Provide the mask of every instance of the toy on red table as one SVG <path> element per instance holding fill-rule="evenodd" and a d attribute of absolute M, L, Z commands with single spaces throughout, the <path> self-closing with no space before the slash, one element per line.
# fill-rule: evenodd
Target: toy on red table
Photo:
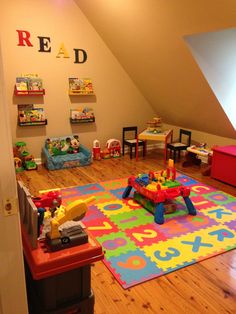
<path fill-rule="evenodd" d="M 173 160 L 169 160 L 169 166 L 166 170 L 162 170 L 157 172 L 149 172 L 149 174 L 141 174 L 136 177 L 132 176 L 128 178 L 128 185 L 124 191 L 122 197 L 127 199 L 133 187 L 138 194 L 136 199 L 137 201 L 141 200 L 143 203 L 149 201 L 151 202 L 154 209 L 154 219 L 156 223 L 160 224 L 164 224 L 164 218 L 165 206 L 164 206 L 167 201 L 175 199 L 177 197 L 182 196 L 187 208 L 190 215 L 196 215 L 196 210 L 190 199 L 190 189 L 188 186 L 184 186 L 175 180 L 176 172 L 174 167 Z"/>
<path fill-rule="evenodd" d="M 49 209 L 51 213 L 51 217 L 54 217 L 54 213 L 59 206 L 61 205 L 62 201 L 61 193 L 58 191 L 49 191 L 49 192 L 39 197 L 33 197 L 32 200 L 37 208 L 39 217 L 38 218 L 38 237 L 40 234 L 40 229 L 44 219 L 44 214 L 47 208 Z"/>
<path fill-rule="evenodd" d="M 94 140 L 93 143 L 93 159 L 96 160 L 101 160 L 101 153 L 100 142 L 98 140 Z"/>
<path fill-rule="evenodd" d="M 119 140 L 115 139 L 109 139 L 106 144 L 106 148 L 109 150 L 111 157 L 116 158 L 121 156 L 121 144 Z"/>

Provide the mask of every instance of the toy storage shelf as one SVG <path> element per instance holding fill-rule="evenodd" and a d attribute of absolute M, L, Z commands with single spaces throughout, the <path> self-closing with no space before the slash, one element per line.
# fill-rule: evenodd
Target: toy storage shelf
<path fill-rule="evenodd" d="M 95 95 L 94 91 L 77 91 L 69 90 L 69 93 L 68 91 L 69 96 L 91 96 Z"/>
<path fill-rule="evenodd" d="M 15 85 L 14 91 L 14 95 L 17 96 L 40 96 L 45 95 L 45 89 L 41 90 L 17 90 Z"/>
<path fill-rule="evenodd" d="M 90 123 L 94 123 L 95 121 L 95 117 L 91 118 L 83 119 L 74 119 L 70 118 L 70 123 L 73 124 L 79 124 Z"/>
<path fill-rule="evenodd" d="M 35 122 L 37 121 L 33 122 L 19 122 L 18 120 L 18 126 L 22 127 L 29 126 L 42 126 L 47 125 L 47 119 L 43 120 L 45 121 L 41 121 Z"/>

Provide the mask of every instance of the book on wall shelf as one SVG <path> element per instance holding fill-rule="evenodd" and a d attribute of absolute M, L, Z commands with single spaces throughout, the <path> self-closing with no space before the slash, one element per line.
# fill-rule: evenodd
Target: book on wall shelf
<path fill-rule="evenodd" d="M 89 78 L 80 78 L 70 77 L 69 80 L 69 95 L 94 95 L 93 85 L 91 79 Z"/>
<path fill-rule="evenodd" d="M 70 121 L 72 124 L 81 123 L 95 122 L 95 118 L 94 114 L 93 109 L 86 107 L 83 108 L 73 109 L 70 110 Z"/>
<path fill-rule="evenodd" d="M 43 87 L 42 79 L 36 74 L 22 74 L 21 76 L 16 78 L 16 81 L 14 94 L 18 96 L 21 95 L 44 95 L 45 93 L 45 91 Z"/>
<path fill-rule="evenodd" d="M 47 120 L 45 117 L 45 113 L 43 108 L 38 106 L 36 107 L 32 104 L 28 104 L 24 105 L 18 105 L 18 125 L 21 126 L 30 126 L 45 125 L 47 124 Z"/>

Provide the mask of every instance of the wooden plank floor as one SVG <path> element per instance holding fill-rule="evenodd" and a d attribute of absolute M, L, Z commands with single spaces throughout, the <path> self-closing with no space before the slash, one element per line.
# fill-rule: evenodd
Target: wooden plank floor
<path fill-rule="evenodd" d="M 196 314 L 211 313 L 236 313 L 236 251 L 234 250 L 184 268 L 169 274 L 147 282 L 126 290 L 123 290 L 103 264 L 101 261 L 94 264 L 92 268 L 92 286 L 95 296 L 95 314 L 117 314 L 166 313 L 170 314 L 187 313 Z M 18 179 L 21 179 L 29 189 L 32 195 L 38 195 L 38 191 L 48 189 L 60 187 L 66 187 L 126 177 L 151 170 L 158 170 L 163 168 L 162 155 L 157 151 L 149 153 L 145 159 L 140 158 L 138 162 L 129 159 L 128 155 L 121 158 L 108 160 L 96 161 L 90 166 L 65 170 L 47 171 L 44 167 L 40 166 L 38 171 L 26 171 L 17 175 Z M 181 163 L 177 163 L 176 168 L 181 171 L 194 178 L 221 190 L 236 196 L 236 188 L 230 186 L 210 178 L 202 176 L 198 166 L 194 166 L 186 168 L 182 168 Z"/>

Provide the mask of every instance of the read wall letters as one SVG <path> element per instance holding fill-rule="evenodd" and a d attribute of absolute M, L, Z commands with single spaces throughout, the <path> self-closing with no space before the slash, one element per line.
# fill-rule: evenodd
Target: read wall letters
<path fill-rule="evenodd" d="M 25 30 L 16 30 L 18 34 L 18 42 L 17 46 L 24 46 L 33 47 L 33 45 L 30 40 L 30 36 L 31 36 L 30 32 Z M 39 48 L 38 52 L 51 53 L 51 44 L 50 46 L 51 41 L 50 37 L 41 36 L 37 36 L 37 37 L 39 41 Z M 86 62 L 87 58 L 87 54 L 85 50 L 80 48 L 75 48 L 73 49 L 74 53 L 74 63 L 82 63 Z M 70 58 L 70 57 L 63 43 L 62 42 L 57 53 L 56 57 L 59 58 L 63 57 L 64 58 Z"/>

